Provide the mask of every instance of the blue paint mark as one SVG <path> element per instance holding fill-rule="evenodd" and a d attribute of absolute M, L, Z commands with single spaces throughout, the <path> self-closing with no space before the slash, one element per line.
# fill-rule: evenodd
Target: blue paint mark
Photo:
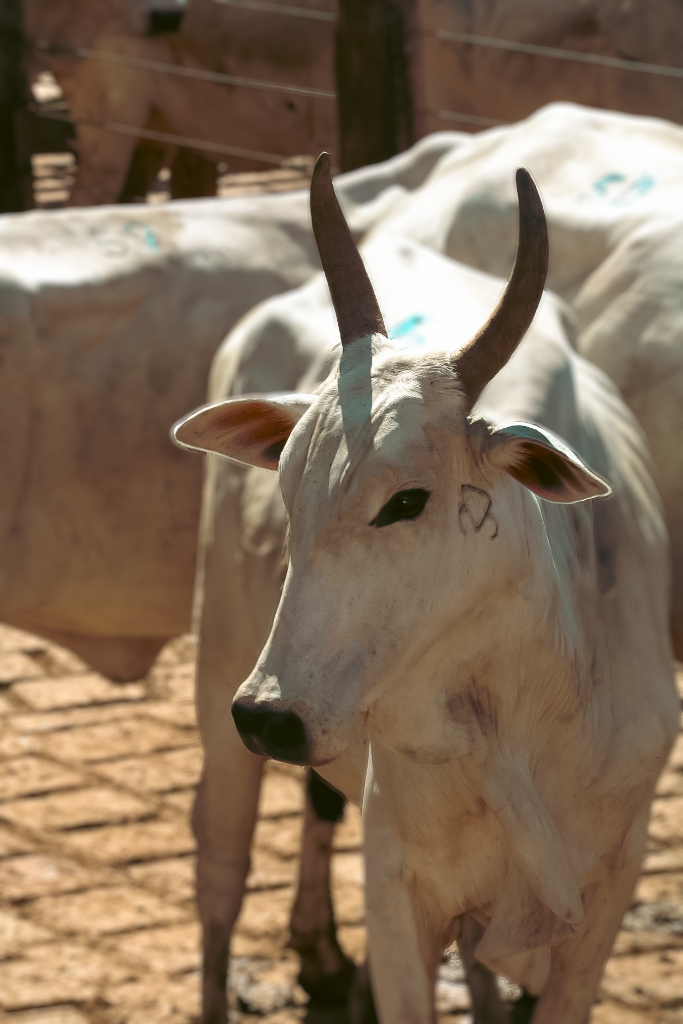
<path fill-rule="evenodd" d="M 400 321 L 389 329 L 388 334 L 389 339 L 396 343 L 395 348 L 400 352 L 405 352 L 426 346 L 429 342 L 429 334 L 419 329 L 428 322 L 429 318 L 422 314 L 415 314 Z"/>
<path fill-rule="evenodd" d="M 642 174 L 638 177 L 629 180 L 628 176 L 619 172 L 611 172 L 602 176 L 593 183 L 591 191 L 577 194 L 577 201 L 582 202 L 597 198 L 606 202 L 612 206 L 626 206 L 630 205 L 649 193 L 656 186 L 656 179 L 649 174 Z"/>
<path fill-rule="evenodd" d="M 150 249 L 158 251 L 160 247 L 155 232 L 149 227 L 147 227 L 144 235 L 145 243 Z"/>
<path fill-rule="evenodd" d="M 398 339 L 414 332 L 415 328 L 423 324 L 427 318 L 421 314 L 415 314 L 401 321 L 389 329 L 389 337 L 392 341 Z"/>
<path fill-rule="evenodd" d="M 124 226 L 124 232 L 128 233 L 132 232 L 141 233 L 144 244 L 153 251 L 160 251 L 160 245 L 157 236 L 152 228 L 142 223 L 129 221 Z"/>
<path fill-rule="evenodd" d="M 648 193 L 655 187 L 656 182 L 654 178 L 649 175 L 643 175 L 625 187 L 620 194 L 615 197 L 612 202 L 613 205 L 629 205 Z"/>
<path fill-rule="evenodd" d="M 610 186 L 627 180 L 624 174 L 618 173 L 608 173 L 599 178 L 593 185 L 593 189 L 600 195 L 605 196 L 607 193 Z"/>

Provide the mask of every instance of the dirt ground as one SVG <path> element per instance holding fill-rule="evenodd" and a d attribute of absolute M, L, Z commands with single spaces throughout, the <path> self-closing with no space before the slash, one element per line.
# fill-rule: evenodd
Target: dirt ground
<path fill-rule="evenodd" d="M 190 1024 L 199 1010 L 199 933 L 193 897 L 194 841 L 187 821 L 202 757 L 192 707 L 194 645 L 190 636 L 169 643 L 144 681 L 123 685 L 108 683 L 63 649 L 6 626 L 0 629 L 0 1021 L 25 1024 Z M 297 960 L 286 948 L 288 915 L 293 898 L 302 810 L 301 770 L 269 764 L 262 793 L 252 868 L 232 950 L 231 1018 L 267 1024 L 344 1024 L 345 1013 L 307 1007 L 305 994 L 296 984 Z M 668 1024 L 683 1020 L 683 738 L 659 787 L 643 874 L 607 970 L 593 1024 Z M 342 945 L 359 961 L 364 951 L 361 827 L 358 812 L 351 807 L 337 833 L 333 870 L 335 904 Z M 456 957 L 444 961 L 437 990 L 442 1022 L 465 1024 L 469 1000 Z"/>

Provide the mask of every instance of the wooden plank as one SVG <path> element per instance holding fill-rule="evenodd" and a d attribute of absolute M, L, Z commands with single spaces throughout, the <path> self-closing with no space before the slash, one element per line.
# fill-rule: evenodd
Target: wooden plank
<path fill-rule="evenodd" d="M 21 0 L 0 0 L 0 212 L 18 212 L 32 207 L 32 180 L 28 116 L 28 94 L 23 57 L 23 29 Z"/>
<path fill-rule="evenodd" d="M 336 69 L 342 169 L 349 170 L 384 160 L 408 148 L 414 142 L 412 89 L 409 46 L 411 33 L 412 0 L 340 0 L 336 50 Z"/>

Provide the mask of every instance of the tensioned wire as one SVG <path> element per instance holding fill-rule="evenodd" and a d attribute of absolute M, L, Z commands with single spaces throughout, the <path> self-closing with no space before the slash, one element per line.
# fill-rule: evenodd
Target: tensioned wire
<path fill-rule="evenodd" d="M 182 146 L 205 152 L 251 159 L 261 162 L 280 166 L 292 160 L 293 156 L 287 157 L 204 140 L 196 139 L 151 129 L 140 128 L 115 122 L 84 118 L 73 118 L 59 112 L 41 112 L 34 108 L 34 112 L 39 116 L 49 119 L 95 128 L 105 131 Z"/>
<path fill-rule="evenodd" d="M 683 67 L 668 66 L 577 51 L 525 43 L 441 29 L 437 29 L 433 34 L 438 38 L 447 41 L 503 50 L 569 61 L 575 61 L 609 68 L 683 79 Z"/>
<path fill-rule="evenodd" d="M 136 69 L 229 85 L 308 96 L 319 99 L 337 100 L 336 92 L 286 83 L 273 82 L 232 75 L 82 47 L 69 48 L 43 41 L 34 41 L 32 45 L 40 51 L 56 55 L 70 55 L 85 59 L 98 60 Z M 433 36 L 443 41 L 520 53 L 672 78 L 683 79 L 683 68 L 606 56 L 443 29 L 419 33 Z M 41 116 L 128 135 L 185 146 L 210 152 L 253 159 L 262 162 L 280 165 L 289 158 L 208 141 L 111 122 L 92 119 L 76 119 L 53 112 L 37 112 Z M 223 5 L 268 14 L 293 16 L 329 22 L 337 20 L 332 12 L 271 3 L 266 0 L 216 0 Z M 502 125 L 508 122 L 469 113 L 444 110 L 428 110 L 428 114 L 443 120 L 487 128 Z"/>

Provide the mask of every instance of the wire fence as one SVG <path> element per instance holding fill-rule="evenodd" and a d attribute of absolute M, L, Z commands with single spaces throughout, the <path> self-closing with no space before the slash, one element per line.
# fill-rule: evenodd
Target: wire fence
<path fill-rule="evenodd" d="M 94 60 L 136 70 L 170 75 L 217 84 L 303 96 L 326 101 L 337 101 L 337 92 L 283 82 L 275 82 L 152 60 L 128 54 L 114 53 L 86 47 L 68 47 L 45 40 L 33 40 L 29 45 L 38 52 L 52 56 L 71 56 L 81 60 Z M 433 37 L 445 42 L 488 49 L 495 49 L 557 60 L 577 62 L 590 65 L 683 80 L 683 68 L 602 55 L 444 29 L 418 31 L 420 35 Z M 73 118 L 65 114 L 34 106 L 34 111 L 38 116 L 130 136 L 182 146 L 213 154 L 242 157 L 269 164 L 282 165 L 290 161 L 291 157 L 257 151 L 208 140 L 203 140 L 95 118 Z M 268 2 L 264 0 L 216 0 L 217 4 L 263 14 L 305 18 L 322 22 L 337 22 L 334 12 Z M 425 112 L 438 119 L 485 129 L 510 123 L 499 119 L 464 112 L 436 109 Z"/>
<path fill-rule="evenodd" d="M 156 61 L 129 55 L 115 53 L 84 47 L 70 48 L 39 40 L 32 43 L 35 50 L 55 56 L 75 56 L 82 59 L 95 60 L 137 70 L 156 72 L 197 80 L 289 94 L 310 96 L 315 98 L 335 101 L 337 97 L 335 92 L 288 83 L 272 82 L 203 69 Z"/>
<path fill-rule="evenodd" d="M 516 41 L 482 36 L 442 29 L 434 31 L 437 38 L 447 41 L 487 48 L 491 48 L 567 61 L 574 61 L 609 68 L 674 78 L 683 79 L 683 68 L 599 55 L 591 53 L 517 42 Z"/>
<path fill-rule="evenodd" d="M 95 128 L 101 130 L 185 147 L 207 153 L 246 158 L 265 163 L 282 166 L 291 162 L 293 158 L 243 148 L 174 134 L 120 123 L 89 118 L 74 118 L 60 112 L 42 112 L 34 108 L 34 112 L 47 119 Z"/>
<path fill-rule="evenodd" d="M 55 57 L 74 57 L 81 60 L 95 60 L 141 71 L 173 75 L 183 78 L 236 87 L 270 91 L 288 95 L 295 95 L 336 102 L 337 92 L 283 82 L 273 82 L 188 66 L 157 61 L 128 54 L 113 53 L 86 47 L 71 47 L 45 40 L 31 40 L 28 45 L 36 52 Z M 63 112 L 41 108 L 38 104 L 32 104 L 32 111 L 40 117 L 129 136 L 181 146 L 209 154 L 244 158 L 271 165 L 281 166 L 291 163 L 292 157 L 258 151 L 210 140 L 206 140 L 95 118 L 74 118 Z M 336 22 L 336 15 L 332 12 L 266 2 L 266 0 L 216 0 L 222 5 L 260 13 L 305 18 L 322 22 Z"/>
<path fill-rule="evenodd" d="M 337 22 L 336 13 L 331 12 L 288 5 L 265 2 L 265 0 L 215 0 L 219 5 L 250 10 L 256 12 L 297 17 L 329 22 Z"/>
<path fill-rule="evenodd" d="M 125 54 L 107 52 L 86 47 L 68 47 L 42 40 L 34 40 L 30 44 L 35 50 L 55 56 L 74 56 L 82 59 L 97 60 L 139 70 L 150 71 L 217 83 L 287 93 L 304 95 L 327 100 L 336 100 L 337 92 L 280 82 L 272 82 L 187 66 L 156 61 Z M 683 79 L 683 67 L 676 67 L 520 42 L 441 29 L 419 31 L 420 35 L 434 37 L 444 41 L 485 48 L 490 48 L 560 60 L 577 62 L 614 69 L 672 78 Z M 296 11 L 296 16 L 310 16 L 306 9 L 281 7 L 256 0 L 215 0 L 222 5 L 259 10 L 264 13 L 292 14 Z M 323 20 L 335 20 L 335 15 L 331 15 Z M 313 12 L 327 15 L 329 12 Z"/>
<path fill-rule="evenodd" d="M 456 112 L 442 109 L 440 110 L 427 110 L 426 113 L 438 119 L 448 121 L 477 126 L 485 129 L 509 124 L 510 122 L 492 118 L 461 112 Z"/>

